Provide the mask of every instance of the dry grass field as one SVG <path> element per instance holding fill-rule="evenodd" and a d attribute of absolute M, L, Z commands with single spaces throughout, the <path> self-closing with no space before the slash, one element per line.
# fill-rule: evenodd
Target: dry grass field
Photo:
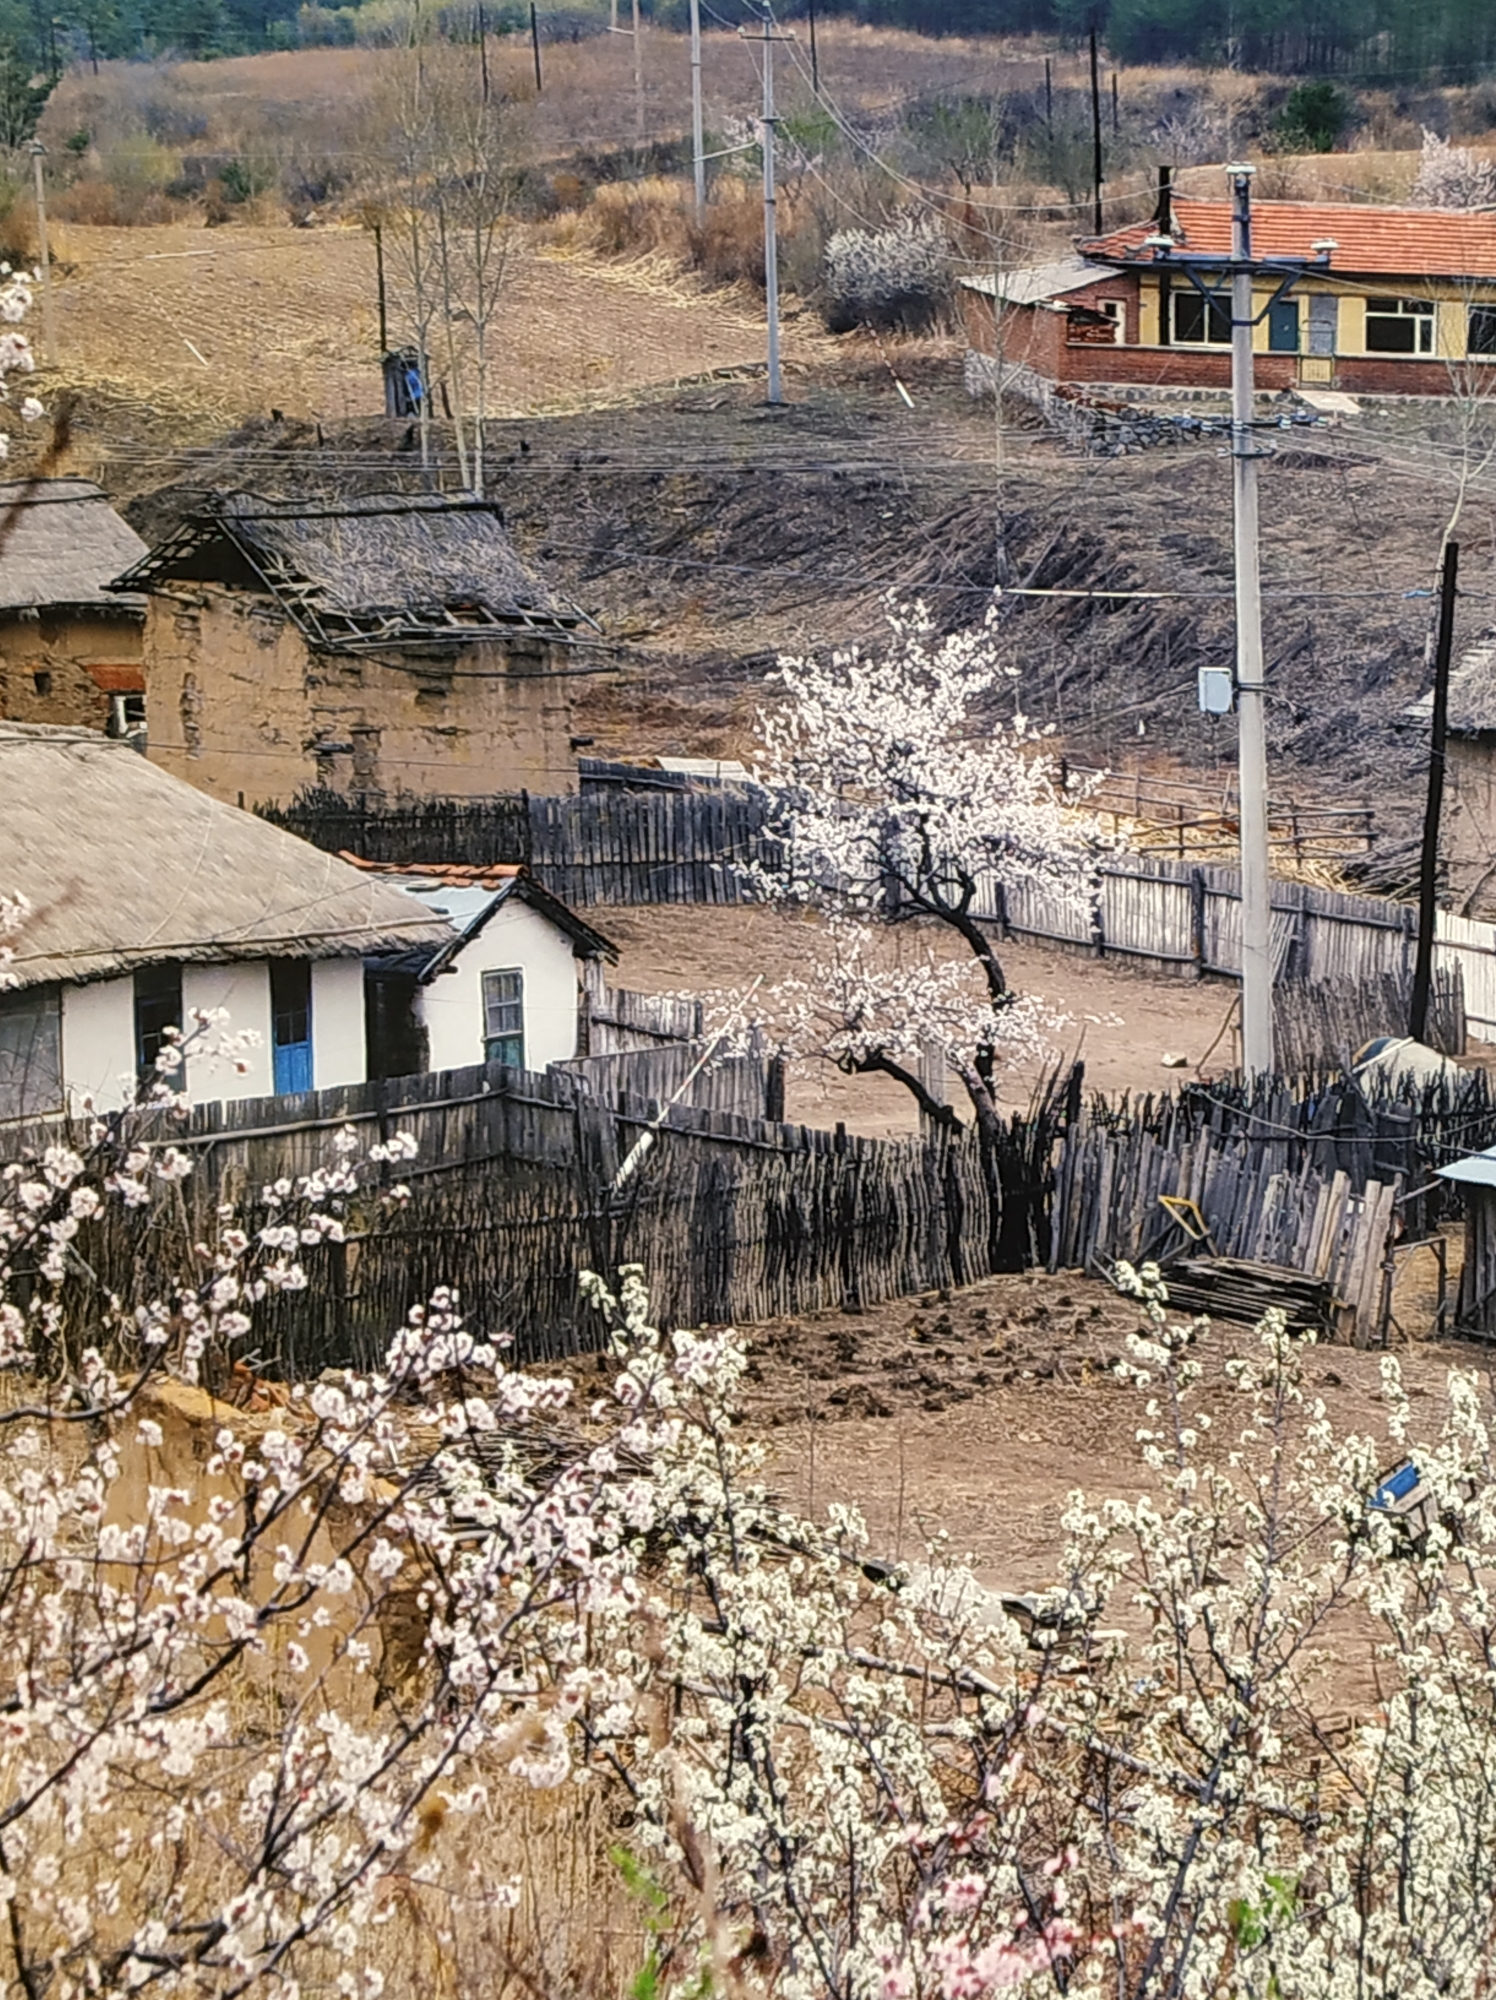
<path fill-rule="evenodd" d="M 151 68 L 105 62 L 97 79 L 81 70 L 66 78 L 48 108 L 45 134 L 61 140 L 78 128 L 91 129 L 150 90 L 165 91 L 206 125 L 194 144 L 214 151 L 239 145 L 282 151 L 292 144 L 319 146 L 325 152 L 362 147 L 361 106 L 385 59 L 377 48 L 317 48 Z M 848 112 L 888 114 L 912 96 L 953 91 L 1009 90 L 1042 85 L 1045 59 L 1039 46 L 995 38 L 935 40 L 833 20 L 817 26 L 817 49 L 822 84 Z M 639 139 L 631 38 L 604 36 L 546 45 L 543 55 L 544 92 L 536 99 L 528 40 L 491 37 L 490 71 L 496 87 L 527 106 L 527 140 L 537 160 L 632 147 Z M 643 32 L 644 136 L 649 142 L 678 138 L 690 129 L 689 47 L 685 36 L 647 26 Z M 753 51 L 735 34 L 708 27 L 702 36 L 705 110 L 712 131 L 753 113 L 761 89 Z M 807 50 L 798 43 L 779 57 L 781 110 L 792 116 L 812 103 Z M 1080 57 L 1056 56 L 1056 80 L 1080 83 Z"/>
<path fill-rule="evenodd" d="M 160 387 L 218 417 L 220 428 L 272 410 L 325 422 L 383 413 L 373 240 L 359 229 L 250 226 L 211 230 L 185 223 L 125 230 L 62 224 L 56 248 L 65 268 L 58 287 L 61 376 L 107 378 L 149 397 Z M 565 256 L 520 246 L 511 260 L 493 415 L 512 416 L 603 402 L 660 381 L 762 363 L 763 323 L 745 301 L 704 294 L 647 267 Z M 829 343 L 808 318 L 789 317 L 784 347 L 790 367 L 829 351 Z"/>

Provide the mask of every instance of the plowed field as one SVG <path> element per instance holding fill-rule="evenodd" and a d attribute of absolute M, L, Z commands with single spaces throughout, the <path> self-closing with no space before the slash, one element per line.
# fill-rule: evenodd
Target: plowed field
<path fill-rule="evenodd" d="M 269 410 L 325 421 L 383 413 L 374 250 L 371 237 L 359 229 L 180 225 L 122 230 L 66 225 L 57 230 L 57 253 L 68 268 L 58 283 L 59 357 L 65 373 L 112 379 L 146 395 L 159 385 L 199 403 L 229 424 Z M 763 324 L 750 310 L 656 280 L 640 269 L 536 253 L 523 246 L 512 255 L 490 413 L 512 416 L 606 400 L 658 382 L 761 362 L 764 350 Z M 791 365 L 826 346 L 823 336 L 789 321 L 785 347 Z"/>

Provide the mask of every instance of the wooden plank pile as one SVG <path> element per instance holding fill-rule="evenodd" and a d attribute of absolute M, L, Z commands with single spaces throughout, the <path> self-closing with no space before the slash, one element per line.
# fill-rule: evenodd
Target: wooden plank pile
<path fill-rule="evenodd" d="M 1169 1303 L 1176 1311 L 1235 1322 L 1258 1323 L 1272 1307 L 1283 1309 L 1290 1331 L 1333 1330 L 1334 1292 L 1328 1280 L 1285 1266 L 1234 1258 L 1182 1258 L 1168 1266 L 1165 1275 Z"/>
<path fill-rule="evenodd" d="M 1143 1102 L 1131 1107 L 1092 1106 L 1065 1133 L 1055 1186 L 1050 1267 L 1108 1271 L 1117 1260 L 1191 1266 L 1182 1282 L 1201 1288 L 1208 1282 L 1198 1267 L 1204 1259 L 1268 1272 L 1239 1296 L 1240 1267 L 1222 1287 L 1222 1299 L 1258 1318 L 1275 1269 L 1327 1288 L 1323 1312 L 1345 1337 L 1374 1340 L 1385 1322 L 1384 1269 L 1404 1162 L 1416 1172 L 1411 1146 L 1418 1130 L 1406 1107 L 1388 1107 L 1391 1137 L 1380 1134 L 1376 1110 L 1353 1091 L 1345 1101 L 1326 1090 L 1303 1101 L 1278 1082 L 1257 1089 L 1236 1105 L 1210 1094 Z M 1390 1173 L 1377 1164 L 1392 1155 Z"/>

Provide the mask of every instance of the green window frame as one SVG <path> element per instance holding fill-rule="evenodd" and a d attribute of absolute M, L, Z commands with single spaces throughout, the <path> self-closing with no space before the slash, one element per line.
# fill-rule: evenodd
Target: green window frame
<path fill-rule="evenodd" d="M 485 1060 L 519 1069 L 525 1068 L 524 998 L 524 972 L 519 967 L 485 971 L 482 976 Z"/>

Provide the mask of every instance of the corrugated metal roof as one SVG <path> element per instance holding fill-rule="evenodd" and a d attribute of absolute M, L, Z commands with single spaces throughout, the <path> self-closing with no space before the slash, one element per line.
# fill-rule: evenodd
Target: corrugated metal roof
<path fill-rule="evenodd" d="M 345 851 L 339 858 L 364 872 L 388 878 L 390 885 L 416 898 L 425 908 L 451 922 L 456 936 L 443 945 L 421 975 L 428 979 L 445 966 L 468 939 L 477 935 L 492 915 L 512 897 L 527 904 L 567 934 L 579 955 L 617 961 L 618 948 L 536 880 L 524 866 L 517 864 L 450 864 L 386 863 L 367 860 Z"/>
<path fill-rule="evenodd" d="M 1330 259 L 1331 271 L 1394 278 L 1475 278 L 1496 280 L 1496 214 L 1355 204 L 1265 203 L 1254 203 L 1252 210 L 1252 249 L 1255 257 L 1311 258 L 1313 242 L 1332 238 L 1337 246 Z M 1231 203 L 1177 198 L 1172 203 L 1175 241 L 1185 252 L 1229 255 L 1231 246 Z M 1143 249 L 1146 238 L 1157 232 L 1157 222 L 1151 219 L 1081 243 L 1083 255 L 1154 262 L 1155 252 Z"/>
<path fill-rule="evenodd" d="M 405 878 L 396 885 L 414 891 L 424 884 L 431 885 L 446 884 L 492 891 L 508 885 L 524 872 L 521 864 L 496 864 L 401 863 L 372 861 L 345 850 L 340 857 L 354 866 L 368 872 Z"/>
<path fill-rule="evenodd" d="M 1436 1170 L 1437 1176 L 1455 1182 L 1496 1188 L 1496 1146 L 1466 1157 Z"/>
<path fill-rule="evenodd" d="M 965 287 L 988 296 L 1001 298 L 1005 303 L 1026 306 L 1054 299 L 1117 275 L 1114 267 L 1080 257 L 1071 258 L 1007 272 L 965 278 L 961 281 Z"/>

